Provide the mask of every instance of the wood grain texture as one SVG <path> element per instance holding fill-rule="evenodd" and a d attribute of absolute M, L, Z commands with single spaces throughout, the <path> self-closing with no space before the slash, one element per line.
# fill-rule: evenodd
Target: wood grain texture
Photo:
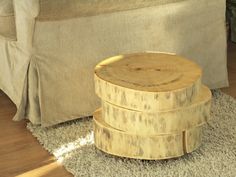
<path fill-rule="evenodd" d="M 185 137 L 184 135 L 185 140 L 183 141 L 187 144 L 186 145 L 185 149 L 186 153 L 190 153 L 195 150 L 201 145 L 202 139 L 202 126 L 197 126 L 199 127 L 195 127 L 191 129 L 185 131 Z"/>
<path fill-rule="evenodd" d="M 202 70 L 195 64 L 188 60 L 178 56 L 158 53 L 142 53 L 140 54 L 133 54 L 122 56 L 118 56 L 107 59 L 97 65 L 95 71 L 95 90 L 97 94 L 101 99 L 116 105 L 130 109 L 141 111 L 150 112 L 165 110 L 169 110 L 187 105 L 192 102 L 195 96 L 198 94 L 201 87 L 201 80 Z"/>
<path fill-rule="evenodd" d="M 101 113 L 102 114 L 101 110 L 99 110 L 94 113 L 94 126 L 95 144 L 97 148 L 107 153 L 118 156 L 139 159 L 155 160 L 172 158 L 177 157 L 184 155 L 185 151 L 184 149 L 188 149 L 189 153 L 192 149 L 196 149 L 195 145 L 199 145 L 199 143 L 192 143 L 191 141 L 185 141 L 185 135 L 190 137 L 186 139 L 193 138 L 197 136 L 189 136 L 192 130 L 190 130 L 186 133 L 180 132 L 174 134 L 158 135 L 140 135 L 115 129 L 103 121 Z M 193 140 L 193 142 L 200 142 L 197 140 Z M 191 133 L 194 135 L 196 133 Z"/>
<path fill-rule="evenodd" d="M 18 122 L 12 121 L 12 119 L 16 111 L 15 105 L 11 101 L 0 89 L 0 173 L 0 177 L 11 177 L 15 176 L 24 177 L 37 177 L 41 176 L 48 177 L 68 177 L 73 176 L 65 170 L 63 166 L 58 163 L 55 158 L 46 151 L 40 144 L 37 140 L 26 128 L 26 121 L 22 121 Z"/>
<path fill-rule="evenodd" d="M 193 102 L 190 106 L 183 107 L 169 111 L 155 112 L 150 113 L 148 112 L 136 111 L 128 109 L 123 108 L 109 103 L 105 101 L 102 102 L 102 106 L 103 116 L 104 121 L 111 126 L 117 129 L 137 134 L 155 135 L 156 134 L 168 134 L 183 131 L 203 124 L 210 120 L 211 92 L 207 87 L 203 86 L 200 93 Z"/>

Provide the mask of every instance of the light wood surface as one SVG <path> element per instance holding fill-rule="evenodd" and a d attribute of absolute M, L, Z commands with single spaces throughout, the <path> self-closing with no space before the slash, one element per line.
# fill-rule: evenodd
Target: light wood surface
<path fill-rule="evenodd" d="M 193 102 L 188 106 L 169 111 L 155 112 L 150 113 L 146 112 L 132 110 L 123 108 L 109 103 L 105 101 L 102 102 L 103 118 L 106 123 L 115 128 L 121 130 L 128 132 L 139 134 L 153 135 L 160 134 L 168 134 L 183 131 L 194 127 L 199 126 L 205 123 L 211 119 L 210 113 L 211 97 L 211 92 L 207 87 L 203 86 L 200 93 Z"/>
<path fill-rule="evenodd" d="M 187 59 L 174 55 L 159 53 L 140 53 L 112 57 L 100 62 L 95 69 L 95 89 L 97 94 L 102 100 L 102 108 L 94 113 L 94 127 L 95 145 L 104 152 L 123 157 L 153 160 L 166 159 L 180 156 L 197 148 L 201 142 L 201 129 L 197 127 L 207 122 L 210 117 L 211 93 L 208 87 L 202 86 L 201 79 L 202 72 L 199 66 Z"/>
<path fill-rule="evenodd" d="M 103 121 L 102 117 L 102 113 L 101 108 L 94 113 L 94 127 L 95 143 L 96 147 L 105 152 L 111 154 L 123 157 L 126 157 L 138 159 L 146 159 L 150 160 L 165 159 L 177 157 L 181 156 L 185 153 L 190 152 L 198 147 L 201 142 L 198 142 L 201 140 L 198 135 L 198 127 L 184 132 L 179 132 L 174 134 L 156 135 L 138 135 L 134 133 L 127 132 L 115 129 Z M 194 140 L 189 140 L 193 138 L 197 138 Z"/>
<path fill-rule="evenodd" d="M 14 104 L 10 101 L 8 97 L 0 91 L 0 171 L 1 177 L 11 177 L 15 176 L 28 177 L 63 177 L 72 176 L 62 166 L 58 164 L 52 156 L 46 151 L 43 148 L 33 136 L 26 130 L 25 126 L 25 122 L 15 122 L 11 120 L 16 110 Z M 236 44 L 229 43 L 228 56 L 228 66 L 230 86 L 227 88 L 222 89 L 222 91 L 236 98 Z M 25 158 L 23 158 L 29 156 L 30 160 Z M 30 154 L 28 152 L 30 148 Z M 4 154 L 4 160 L 2 155 Z M 17 147 L 19 148 L 12 148 Z"/>
<path fill-rule="evenodd" d="M 12 119 L 16 111 L 15 105 L 11 101 L 1 90 L 0 93 L 0 177 L 14 177 L 18 176 L 25 177 L 59 177 L 61 176 L 66 177 L 73 176 L 65 170 L 60 164 L 56 162 L 55 158 L 46 151 L 32 135 L 26 128 L 26 121 L 15 122 Z"/>
<path fill-rule="evenodd" d="M 189 153 L 195 150 L 201 145 L 202 139 L 202 127 L 200 126 L 196 127 L 195 127 L 191 129 L 187 130 L 184 132 L 185 136 L 184 135 L 185 140 L 184 141 L 186 144 L 185 149 L 186 153 Z"/>
<path fill-rule="evenodd" d="M 201 78 L 202 72 L 199 66 L 192 62 L 179 56 L 159 53 L 142 53 L 140 54 L 131 54 L 123 56 L 118 56 L 107 59 L 97 65 L 95 71 L 95 89 L 97 94 L 101 99 L 116 105 L 129 109 L 141 111 L 150 112 L 165 110 L 169 110 L 187 105 L 192 102 L 193 98 L 198 94 L 201 87 Z"/>

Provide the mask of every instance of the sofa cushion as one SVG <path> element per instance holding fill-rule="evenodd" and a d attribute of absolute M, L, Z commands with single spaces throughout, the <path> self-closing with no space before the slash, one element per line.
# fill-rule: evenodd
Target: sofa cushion
<path fill-rule="evenodd" d="M 15 20 L 14 15 L 13 0 L 0 0 L 0 36 L 1 36 L 8 39 L 14 40 L 16 39 L 16 35 Z"/>
<path fill-rule="evenodd" d="M 85 0 L 50 0 L 40 0 L 40 13 L 37 19 L 41 21 L 54 20 L 58 20 L 78 17 L 79 16 L 83 17 L 84 16 L 90 16 L 97 15 L 105 13 L 109 13 L 118 11 L 122 11 L 134 9 L 147 7 L 160 5 L 182 1 L 186 1 L 184 0 Z"/>

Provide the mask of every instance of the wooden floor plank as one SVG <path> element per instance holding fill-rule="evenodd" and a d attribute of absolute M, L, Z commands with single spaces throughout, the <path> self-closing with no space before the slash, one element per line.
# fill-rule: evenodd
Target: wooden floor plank
<path fill-rule="evenodd" d="M 54 177 L 58 177 L 62 176 L 68 177 L 72 175 L 63 168 L 60 164 L 56 162 L 55 158 L 48 153 L 39 143 L 26 128 L 26 121 L 22 121 L 18 122 L 12 121 L 12 117 L 13 117 L 16 111 L 15 105 L 11 101 L 4 93 L 0 91 L 0 177 L 7 177 L 20 176 L 27 177 L 25 176 L 35 177 L 40 176 Z"/>

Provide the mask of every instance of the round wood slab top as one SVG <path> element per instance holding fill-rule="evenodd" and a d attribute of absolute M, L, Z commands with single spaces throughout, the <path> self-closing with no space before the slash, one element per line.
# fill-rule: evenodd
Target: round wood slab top
<path fill-rule="evenodd" d="M 134 54 L 122 55 L 109 58 L 101 62 L 96 66 L 95 71 L 95 75 L 100 79 L 113 84 L 126 88 L 144 91 L 155 92 L 162 92 L 181 89 L 191 86 L 201 78 L 202 72 L 201 68 L 198 65 L 191 61 L 182 57 L 175 55 L 160 53 L 138 53 Z"/>

